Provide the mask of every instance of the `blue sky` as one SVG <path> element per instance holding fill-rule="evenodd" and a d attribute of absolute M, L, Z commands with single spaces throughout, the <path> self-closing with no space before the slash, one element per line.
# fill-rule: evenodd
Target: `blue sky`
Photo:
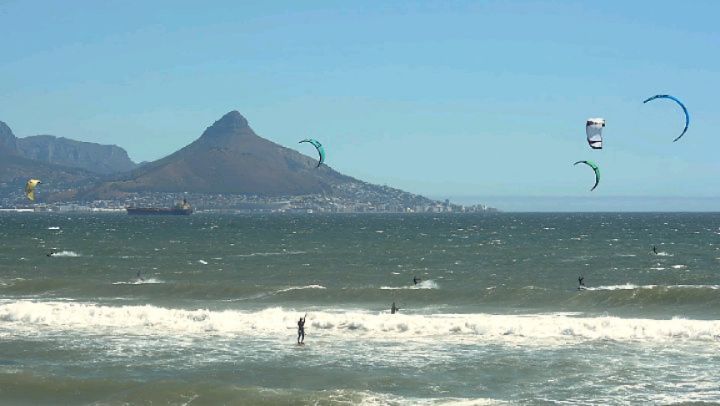
<path fill-rule="evenodd" d="M 259 135 L 311 155 L 296 141 L 311 136 L 324 142 L 329 166 L 362 179 L 436 197 L 483 201 L 511 198 L 521 202 L 535 197 L 598 199 L 641 197 L 710 198 L 720 196 L 717 129 L 720 123 L 717 95 L 720 84 L 720 30 L 717 24 L 720 1 L 632 1 L 558 1 L 296 2 L 257 2 L 107 1 L 0 1 L 0 117 L 20 136 L 48 134 L 123 146 L 135 161 L 159 159 L 196 139 L 207 126 L 231 109 L 240 111 Z M 587 117 L 605 117 L 605 150 L 592 152 L 585 141 L 584 124 Z M 641 100 L 658 93 L 670 93 L 684 100 L 693 117 L 684 139 L 672 144 L 684 125 L 681 111 L 672 102 L 658 101 L 644 106 Z M 580 159 L 596 160 L 602 170 L 602 184 L 591 194 L 592 171 L 571 164 Z"/>

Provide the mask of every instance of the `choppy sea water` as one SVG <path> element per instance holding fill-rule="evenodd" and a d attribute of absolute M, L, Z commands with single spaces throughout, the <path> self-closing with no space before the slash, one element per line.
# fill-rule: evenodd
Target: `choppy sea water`
<path fill-rule="evenodd" d="M 147 217 L 18 213 L 0 215 L 0 403 L 17 404 L 391 404 L 667 404 L 720 401 L 720 214 L 519 214 L 435 216 L 429 215 L 306 215 Z M 297 319 L 307 312 L 306 346 L 295 345 Z M 577 291 L 577 276 L 583 275 L 587 290 Z M 401 311 L 389 314 L 393 301 Z"/>

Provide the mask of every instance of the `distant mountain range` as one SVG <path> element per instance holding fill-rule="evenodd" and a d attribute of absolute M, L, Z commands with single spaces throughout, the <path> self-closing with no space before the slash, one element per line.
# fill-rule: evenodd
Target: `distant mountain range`
<path fill-rule="evenodd" d="M 114 145 L 103 145 L 94 143 L 77 141 L 67 138 L 48 135 L 39 135 L 17 139 L 17 146 L 21 156 L 38 161 L 64 166 L 84 169 L 91 172 L 104 175 L 129 171 L 137 167 L 124 149 Z"/>
<path fill-rule="evenodd" d="M 4 123 L 0 121 L 0 190 L 4 194 L 23 189 L 28 178 L 37 178 L 42 179 L 44 183 L 52 185 L 53 190 L 59 190 L 82 186 L 99 180 L 101 176 L 99 172 L 87 169 L 88 163 L 79 159 L 86 154 L 78 154 L 76 160 L 65 159 L 59 164 L 56 157 L 49 154 L 25 155 L 27 145 L 20 139 L 16 138 L 10 128 Z M 54 149 L 48 144 L 44 149 L 51 150 Z M 79 144 L 93 144 L 75 142 Z"/>
<path fill-rule="evenodd" d="M 250 127 L 247 120 L 237 111 L 231 111 L 207 128 L 197 140 L 167 157 L 139 166 L 130 160 L 125 150 L 119 147 L 82 142 L 50 136 L 16 137 L 7 125 L 0 121 L 0 186 L 19 187 L 30 177 L 42 178 L 47 191 L 52 187 L 53 195 L 47 200 L 80 201 L 124 199 L 128 195 L 140 193 L 177 193 L 251 195 L 272 197 L 318 195 L 372 204 L 382 204 L 390 202 L 401 207 L 436 203 L 430 199 L 385 186 L 373 185 L 339 173 L 326 165 L 316 167 L 316 160 L 258 136 Z"/>
<path fill-rule="evenodd" d="M 83 169 L 99 175 L 104 175 L 133 170 L 137 165 L 129 157 L 125 150 L 117 146 L 77 141 L 67 138 L 48 135 L 40 135 L 21 138 L 17 138 L 9 127 L 5 123 L 0 121 L 0 155 L 21 157 L 31 160 L 62 167 Z"/>

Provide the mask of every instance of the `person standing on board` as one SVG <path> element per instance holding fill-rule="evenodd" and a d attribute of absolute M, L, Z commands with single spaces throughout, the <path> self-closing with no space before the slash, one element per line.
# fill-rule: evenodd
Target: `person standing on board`
<path fill-rule="evenodd" d="M 304 317 L 299 319 L 298 324 L 298 344 L 303 344 L 304 342 L 304 338 L 305 334 L 304 330 L 305 320 L 307 316 L 307 314 L 306 313 Z"/>

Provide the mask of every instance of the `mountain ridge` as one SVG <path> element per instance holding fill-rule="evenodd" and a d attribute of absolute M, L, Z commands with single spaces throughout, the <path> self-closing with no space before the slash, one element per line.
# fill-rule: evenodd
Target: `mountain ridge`
<path fill-rule="evenodd" d="M 329 193 L 335 184 L 356 180 L 339 173 L 324 165 L 317 169 L 315 160 L 257 135 L 249 125 L 247 120 L 238 111 L 231 111 L 209 126 L 198 139 L 170 155 L 136 169 L 121 178 L 104 184 L 86 194 L 86 198 L 102 198 L 129 192 L 184 192 L 207 193 L 252 194 L 269 196 Z"/>
<path fill-rule="evenodd" d="M 50 135 L 37 135 L 17 139 L 17 147 L 21 155 L 27 158 L 58 165 L 83 169 L 103 175 L 129 171 L 138 166 L 129 157 L 125 149 L 115 145 L 107 145 L 89 142 L 79 141 L 67 138 Z"/>
<path fill-rule="evenodd" d="M 125 149 L 115 145 L 106 145 L 89 142 L 79 141 L 68 138 L 49 135 L 38 135 L 21 138 L 17 137 L 5 122 L 0 121 L 0 155 L 23 157 L 33 161 L 41 162 L 61 167 L 81 169 L 100 175 L 107 175 L 131 170 L 138 166 L 129 157 Z"/>
<path fill-rule="evenodd" d="M 9 186 L 15 196 L 21 187 L 20 183 L 31 176 L 43 179 L 46 202 L 107 202 L 111 204 L 133 204 L 138 199 L 155 203 L 185 195 L 207 196 L 204 206 L 217 208 L 238 206 L 248 202 L 292 201 L 291 206 L 301 210 L 350 211 L 377 211 L 414 212 L 449 208 L 448 204 L 390 187 L 371 184 L 340 173 L 325 164 L 317 167 L 317 160 L 257 135 L 243 115 L 233 109 L 205 129 L 197 139 L 180 149 L 158 160 L 137 165 L 129 171 L 106 173 L 96 167 L 84 168 L 72 168 L 38 160 L 53 160 L 56 149 L 31 153 L 27 149 L 27 143 L 36 142 L 68 144 L 72 146 L 116 148 L 121 158 L 127 157 L 125 150 L 115 146 L 105 146 L 49 136 L 28 137 L 26 141 L 15 137 L 7 125 L 0 125 L 0 154 L 14 158 L 4 161 L 13 163 L 12 172 L 15 176 L 9 185 L 0 176 L 0 189 Z M 35 160 L 23 157 L 23 153 L 31 155 Z"/>

